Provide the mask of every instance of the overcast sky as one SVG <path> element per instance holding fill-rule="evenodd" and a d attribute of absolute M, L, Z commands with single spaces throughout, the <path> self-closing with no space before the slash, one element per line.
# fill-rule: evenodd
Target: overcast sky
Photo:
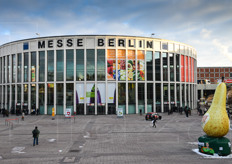
<path fill-rule="evenodd" d="M 198 60 L 198 66 L 232 66 L 232 0 L 0 0 L 0 45 L 12 41 L 36 37 L 37 32 L 41 36 L 68 35 L 101 34 L 144 36 L 149 37 L 151 33 L 155 33 L 155 37 L 177 41 L 191 45 L 197 50 Z"/>

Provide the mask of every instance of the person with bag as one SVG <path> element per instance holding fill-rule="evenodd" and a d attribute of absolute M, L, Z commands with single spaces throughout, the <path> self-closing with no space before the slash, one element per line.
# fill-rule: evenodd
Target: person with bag
<path fill-rule="evenodd" d="M 38 140 L 40 132 L 37 127 L 37 125 L 34 130 L 32 132 L 34 140 L 33 141 L 33 146 L 35 146 L 35 144 L 38 145 Z"/>

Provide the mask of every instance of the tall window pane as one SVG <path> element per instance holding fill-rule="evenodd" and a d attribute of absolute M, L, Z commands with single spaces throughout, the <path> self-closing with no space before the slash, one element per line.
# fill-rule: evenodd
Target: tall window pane
<path fill-rule="evenodd" d="M 97 52 L 97 80 L 100 81 L 104 81 L 105 79 L 105 50 L 103 49 L 98 49 Z"/>
<path fill-rule="evenodd" d="M 31 110 L 32 108 L 35 112 L 36 110 L 36 84 L 31 84 Z"/>
<path fill-rule="evenodd" d="M 116 80 L 116 50 L 114 49 L 108 49 L 107 52 L 107 80 Z M 120 80 L 122 80 L 121 78 Z"/>
<path fill-rule="evenodd" d="M 40 114 L 44 114 L 45 104 L 45 84 L 39 84 L 39 108 Z"/>
<path fill-rule="evenodd" d="M 73 115 L 74 109 L 74 105 L 73 107 L 74 103 L 73 104 L 74 100 L 74 87 L 73 83 L 67 83 L 66 86 L 66 108 L 71 108 L 72 113 Z"/>
<path fill-rule="evenodd" d="M 179 78 L 180 74 L 180 70 L 179 66 L 180 68 L 179 61 L 179 54 L 176 54 L 176 81 L 180 81 L 180 76 Z"/>
<path fill-rule="evenodd" d="M 16 56 L 14 53 L 12 56 L 12 82 L 15 83 L 16 81 Z"/>
<path fill-rule="evenodd" d="M 170 84 L 170 97 L 171 105 L 171 109 L 173 109 L 175 105 L 175 91 L 174 84 Z"/>
<path fill-rule="evenodd" d="M 76 80 L 79 81 L 83 81 L 84 79 L 84 50 L 82 49 L 77 49 L 76 52 Z"/>
<path fill-rule="evenodd" d="M 21 85 L 17 85 L 17 103 L 20 103 L 21 106 Z"/>
<path fill-rule="evenodd" d="M 57 83 L 56 86 L 56 103 L 57 101 L 56 110 L 56 114 L 63 114 L 64 97 L 64 84 L 62 83 Z"/>
<path fill-rule="evenodd" d="M 57 70 L 56 75 L 56 80 L 59 81 L 63 81 L 64 79 L 64 51 L 62 50 L 58 50 L 56 51 L 57 55 L 57 59 L 56 72 Z"/>
<path fill-rule="evenodd" d="M 125 106 L 126 102 L 126 84 L 124 83 L 118 83 L 118 104 L 119 108 L 123 108 L 124 112 L 125 114 L 126 112 L 126 104 Z"/>
<path fill-rule="evenodd" d="M 45 80 L 45 51 L 40 51 L 39 54 L 39 80 L 40 82 L 44 82 Z"/>
<path fill-rule="evenodd" d="M 180 84 L 176 84 L 177 96 L 177 107 L 180 107 Z"/>
<path fill-rule="evenodd" d="M 128 70 L 128 81 L 135 81 L 135 74 L 136 76 L 135 71 L 136 71 L 135 68 L 136 68 L 135 61 L 135 50 L 128 50 L 128 62 L 127 66 Z"/>
<path fill-rule="evenodd" d="M 53 50 L 49 50 L 48 52 L 47 50 L 47 80 L 50 81 L 54 81 L 54 51 Z"/>
<path fill-rule="evenodd" d="M 94 81 L 95 79 L 95 56 L 94 49 L 87 49 L 87 65 L 86 69 L 87 73 L 86 77 L 87 75 L 87 80 L 90 81 Z"/>
<path fill-rule="evenodd" d="M 69 81 L 73 81 L 74 79 L 74 50 L 66 50 L 66 80 Z"/>
<path fill-rule="evenodd" d="M 11 92 L 12 96 L 11 107 L 12 108 L 15 110 L 15 103 L 16 105 L 15 98 L 15 85 L 12 85 L 12 94 Z"/>
<path fill-rule="evenodd" d="M 18 62 L 17 75 L 17 82 L 21 82 L 22 66 L 22 54 L 21 53 L 16 55 L 18 55 Z"/>
<path fill-rule="evenodd" d="M 169 111 L 169 107 L 168 94 L 168 84 L 163 84 L 163 93 L 164 107 L 164 112 L 168 112 Z"/>
<path fill-rule="evenodd" d="M 28 61 L 29 63 L 29 58 L 28 53 L 24 53 L 24 82 L 28 82 L 28 78 L 29 68 L 29 64 Z"/>
<path fill-rule="evenodd" d="M 3 57 L 3 62 L 2 60 L 3 66 L 3 83 L 5 83 L 5 74 L 6 68 L 5 57 Z M 3 97 L 4 97 L 4 96 L 3 95 Z"/>
<path fill-rule="evenodd" d="M 145 110 L 145 92 L 144 83 L 138 83 L 138 105 L 139 113 L 141 109 L 143 114 L 145 112 L 144 108 Z"/>
<path fill-rule="evenodd" d="M 163 65 L 163 81 L 168 81 L 168 64 L 167 53 L 162 53 Z"/>
<path fill-rule="evenodd" d="M 31 55 L 31 82 L 35 82 L 36 80 L 36 52 L 32 52 Z"/>
<path fill-rule="evenodd" d="M 24 98 L 23 103 L 27 105 L 28 103 L 28 85 L 26 84 L 22 85 L 24 86 L 24 96 L 23 100 Z"/>
<path fill-rule="evenodd" d="M 10 108 L 9 109 L 10 106 L 10 93 L 11 95 L 10 90 L 10 85 L 7 85 L 7 109 L 9 112 Z"/>
<path fill-rule="evenodd" d="M 182 106 L 184 109 L 185 105 L 185 86 L 186 85 L 182 84 Z"/>
<path fill-rule="evenodd" d="M 47 86 L 47 114 L 50 114 L 51 116 L 52 112 L 52 108 L 54 108 L 54 84 L 52 83 L 48 83 Z"/>
<path fill-rule="evenodd" d="M 156 110 L 157 112 L 161 112 L 161 102 L 162 104 L 161 99 L 161 84 L 159 83 L 154 85 L 156 85 Z"/>
<path fill-rule="evenodd" d="M 160 81 L 161 80 L 161 76 L 159 75 L 161 75 L 160 68 L 160 52 L 155 52 L 155 77 L 156 81 Z"/>
<path fill-rule="evenodd" d="M 10 83 L 11 76 L 10 72 L 11 68 L 11 56 L 9 56 L 11 55 L 7 56 L 7 65 L 8 69 L 7 70 L 7 82 Z"/>
<path fill-rule="evenodd" d="M 147 83 L 147 111 L 153 112 L 153 83 Z"/>
<path fill-rule="evenodd" d="M 131 113 L 135 113 L 135 107 L 136 99 L 135 100 L 136 93 L 135 95 L 136 84 L 134 83 L 128 83 L 128 111 L 129 115 Z"/>
<path fill-rule="evenodd" d="M 147 51 L 146 54 L 146 60 L 147 74 L 147 81 L 152 81 L 153 79 L 153 56 L 152 51 Z"/>
<path fill-rule="evenodd" d="M 174 55 L 173 54 L 169 54 L 170 66 L 170 81 L 174 81 Z"/>
<path fill-rule="evenodd" d="M 118 68 L 117 66 L 118 70 L 118 80 L 121 81 L 125 81 L 126 79 L 126 50 L 119 49 L 117 54 L 118 62 Z M 112 71 L 110 63 L 108 62 L 107 66 L 108 64 L 109 68 L 108 66 L 108 72 Z M 113 68 L 113 73 L 114 71 L 114 66 Z M 112 61 L 114 61 L 113 59 Z"/>

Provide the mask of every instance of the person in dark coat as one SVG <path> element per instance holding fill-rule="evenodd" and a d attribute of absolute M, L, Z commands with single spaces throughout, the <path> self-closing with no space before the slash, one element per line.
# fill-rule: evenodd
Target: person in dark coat
<path fill-rule="evenodd" d="M 33 141 L 33 146 L 35 146 L 35 144 L 38 145 L 38 140 L 40 132 L 37 127 L 37 125 L 34 130 L 32 132 L 34 140 Z"/>
<path fill-rule="evenodd" d="M 185 112 L 187 118 L 188 116 L 188 108 L 189 107 L 185 106 Z"/>
<path fill-rule="evenodd" d="M 155 124 L 157 119 L 154 115 L 153 117 L 153 121 L 152 119 L 153 127 L 155 126 L 156 129 L 156 124 Z"/>

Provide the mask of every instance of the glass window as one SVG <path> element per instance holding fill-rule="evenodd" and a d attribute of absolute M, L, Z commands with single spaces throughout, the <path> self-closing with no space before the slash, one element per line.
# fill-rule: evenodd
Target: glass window
<path fill-rule="evenodd" d="M 143 114 L 145 111 L 144 112 L 145 106 L 145 88 L 144 83 L 138 83 L 138 105 L 139 113 L 141 109 Z"/>
<path fill-rule="evenodd" d="M 69 81 L 73 81 L 74 79 L 74 50 L 66 50 L 66 80 Z"/>
<path fill-rule="evenodd" d="M 17 85 L 17 103 L 22 103 L 21 102 L 21 85 Z M 21 105 L 22 104 L 20 104 L 20 105 Z"/>
<path fill-rule="evenodd" d="M 12 94 L 11 92 L 12 95 L 11 108 L 15 109 L 15 103 L 16 105 L 15 100 L 15 85 L 12 85 Z"/>
<path fill-rule="evenodd" d="M 22 85 L 24 86 L 24 99 L 23 103 L 26 104 L 28 103 L 28 85 L 26 84 Z"/>
<path fill-rule="evenodd" d="M 121 105 L 125 105 L 126 103 L 126 84 L 124 83 L 118 83 L 118 104 Z"/>
<path fill-rule="evenodd" d="M 147 81 L 152 81 L 153 79 L 153 56 L 152 51 L 147 51 L 146 54 L 146 60 L 147 74 Z"/>
<path fill-rule="evenodd" d="M 147 83 L 147 111 L 153 112 L 153 95 L 154 97 L 153 92 L 153 83 Z"/>
<path fill-rule="evenodd" d="M 16 56 L 14 53 L 12 56 L 12 82 L 15 83 L 16 81 Z"/>
<path fill-rule="evenodd" d="M 173 105 L 175 102 L 175 91 L 174 84 L 170 84 L 170 94 L 171 104 Z"/>
<path fill-rule="evenodd" d="M 90 81 L 94 81 L 95 79 L 95 54 L 94 49 L 87 49 L 87 64 L 85 65 L 87 65 L 86 69 L 87 73 L 86 77 L 87 75 L 87 80 Z"/>
<path fill-rule="evenodd" d="M 50 81 L 54 81 L 54 51 L 53 50 L 49 50 L 48 52 L 47 50 L 47 80 Z"/>
<path fill-rule="evenodd" d="M 10 108 L 9 109 L 10 106 L 10 93 L 11 95 L 10 90 L 10 85 L 7 85 L 7 109 L 9 112 Z"/>
<path fill-rule="evenodd" d="M 22 66 L 22 54 L 20 53 L 16 55 L 18 55 L 18 62 L 17 75 L 17 82 L 21 82 L 21 78 Z"/>
<path fill-rule="evenodd" d="M 180 71 L 179 58 L 179 54 L 176 54 L 176 81 L 180 81 Z"/>
<path fill-rule="evenodd" d="M 57 61 L 56 70 L 57 71 L 56 74 L 56 80 L 59 81 L 63 81 L 64 79 L 64 51 L 62 50 L 58 50 L 56 51 L 57 55 L 56 53 L 57 57 Z"/>
<path fill-rule="evenodd" d="M 168 94 L 168 84 L 163 84 L 163 93 L 164 107 L 164 112 L 168 112 L 169 111 L 169 107 Z"/>
<path fill-rule="evenodd" d="M 2 83 L 2 70 L 3 72 L 2 65 L 2 57 L 0 57 L 0 83 Z"/>
<path fill-rule="evenodd" d="M 73 113 L 74 105 L 73 107 L 74 103 L 73 104 L 74 100 L 74 84 L 72 83 L 67 83 L 66 86 L 66 108 L 71 108 L 71 110 L 73 115 Z"/>
<path fill-rule="evenodd" d="M 82 49 L 77 49 L 76 52 L 76 80 L 79 81 L 83 81 L 84 79 L 84 50 Z"/>
<path fill-rule="evenodd" d="M 184 109 L 185 105 L 185 86 L 186 85 L 182 84 L 182 106 Z"/>
<path fill-rule="evenodd" d="M 45 84 L 39 84 L 39 108 L 40 114 L 44 114 L 45 104 Z"/>
<path fill-rule="evenodd" d="M 170 66 L 170 81 L 174 81 L 174 55 L 173 54 L 169 54 Z"/>
<path fill-rule="evenodd" d="M 36 52 L 31 52 L 31 82 L 35 82 L 36 80 Z"/>
<path fill-rule="evenodd" d="M 154 85 L 156 85 L 156 112 L 161 112 L 161 84 L 159 83 Z"/>
<path fill-rule="evenodd" d="M 45 80 L 45 51 L 40 51 L 39 54 L 39 80 L 40 82 L 44 82 Z"/>
<path fill-rule="evenodd" d="M 161 79 L 160 74 L 161 76 L 160 67 L 160 52 L 155 52 L 155 75 L 156 81 L 160 81 Z"/>
<path fill-rule="evenodd" d="M 31 109 L 36 109 L 36 84 L 31 84 Z"/>
<path fill-rule="evenodd" d="M 10 72 L 11 68 L 11 58 L 10 54 L 7 58 L 7 69 L 8 67 L 7 72 L 7 76 L 8 74 L 7 78 L 7 82 L 10 83 L 11 76 Z"/>
<path fill-rule="evenodd" d="M 25 53 L 24 54 L 24 82 L 28 82 L 28 78 L 29 68 L 29 62 L 28 64 L 29 60 L 29 57 L 27 52 Z"/>
<path fill-rule="evenodd" d="M 3 57 L 3 62 L 2 60 L 3 66 L 3 83 L 5 83 L 5 76 L 6 66 L 5 61 L 5 57 Z M 4 96 L 3 95 L 3 97 L 4 97 Z"/>
<path fill-rule="evenodd" d="M 136 84 L 134 83 L 128 83 L 128 111 L 129 115 L 131 113 L 135 113 L 135 109 L 136 99 L 135 100 L 136 94 L 135 95 Z"/>
<path fill-rule="evenodd" d="M 168 81 L 168 64 L 167 53 L 162 53 L 163 65 L 163 81 Z"/>
<path fill-rule="evenodd" d="M 97 80 L 100 81 L 104 81 L 105 79 L 105 50 L 103 49 L 98 49 L 97 52 Z"/>
<path fill-rule="evenodd" d="M 50 114 L 51 116 L 52 112 L 52 108 L 54 108 L 54 84 L 52 83 L 48 83 L 47 86 L 47 114 Z"/>
<path fill-rule="evenodd" d="M 56 95 L 56 104 L 57 102 L 56 107 L 56 114 L 63 114 L 64 97 L 64 84 L 62 83 L 57 83 L 56 86 L 56 92 L 57 90 Z"/>
<path fill-rule="evenodd" d="M 177 96 L 177 107 L 180 107 L 180 84 L 176 84 Z"/>
<path fill-rule="evenodd" d="M 145 79 L 145 59 L 144 61 L 145 55 L 144 56 L 145 52 L 140 50 L 138 50 L 137 53 L 137 76 L 139 81 L 144 81 Z"/>

